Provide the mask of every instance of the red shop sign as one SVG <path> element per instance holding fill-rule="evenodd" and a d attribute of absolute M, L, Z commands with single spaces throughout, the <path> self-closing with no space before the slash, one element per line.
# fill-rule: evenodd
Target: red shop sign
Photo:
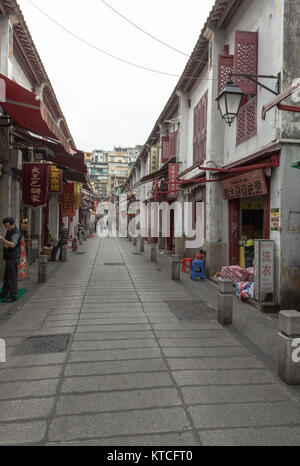
<path fill-rule="evenodd" d="M 23 203 L 27 206 L 35 208 L 45 206 L 47 202 L 48 186 L 48 164 L 24 163 L 22 169 L 22 197 Z"/>
<path fill-rule="evenodd" d="M 178 188 L 177 183 L 178 167 L 176 163 L 171 163 L 173 164 L 169 164 L 169 194 L 170 196 L 174 196 L 177 195 Z"/>
<path fill-rule="evenodd" d="M 255 171 L 247 173 L 231 178 L 222 181 L 222 188 L 223 198 L 226 200 L 264 195 L 268 193 L 267 185 L 266 180 L 263 169 L 260 169 Z"/>

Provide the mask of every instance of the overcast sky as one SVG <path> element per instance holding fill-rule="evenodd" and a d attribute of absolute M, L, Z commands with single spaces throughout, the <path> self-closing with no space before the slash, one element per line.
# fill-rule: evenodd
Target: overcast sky
<path fill-rule="evenodd" d="M 62 30 L 39 12 L 26 0 L 18 0 L 29 29 L 55 91 L 59 102 L 78 149 L 89 151 L 100 149 L 112 150 L 114 145 L 127 146 L 143 145 L 176 85 L 178 78 L 148 72 L 117 61 L 87 46 Z M 99 0 L 32 0 L 42 9 L 61 24 L 94 45 L 126 60 L 150 68 L 180 75 L 188 58 L 175 52 L 150 38 L 130 25 L 112 11 Z M 215 0 L 105 0 L 113 7 L 135 23 L 160 39 L 187 54 L 191 53 L 197 41 L 202 28 Z"/>

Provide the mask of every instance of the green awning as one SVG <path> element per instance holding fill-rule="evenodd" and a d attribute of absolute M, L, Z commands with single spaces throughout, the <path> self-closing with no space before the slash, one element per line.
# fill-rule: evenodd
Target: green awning
<path fill-rule="evenodd" d="M 298 161 L 293 162 L 291 165 L 292 168 L 296 168 L 300 169 L 300 160 L 296 160 Z"/>

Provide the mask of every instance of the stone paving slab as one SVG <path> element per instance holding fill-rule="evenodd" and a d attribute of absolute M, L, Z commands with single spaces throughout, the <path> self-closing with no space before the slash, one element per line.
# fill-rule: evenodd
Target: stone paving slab
<path fill-rule="evenodd" d="M 190 407 L 189 411 L 193 419 L 196 428 L 216 428 L 214 429 L 233 427 L 241 427 L 285 425 L 290 423 L 295 424 L 300 423 L 300 409 L 299 404 L 289 401 L 279 401 L 281 402 L 249 403 L 245 404 L 241 403 L 237 404 L 216 405 L 198 406 Z"/>
<path fill-rule="evenodd" d="M 23 398 L 29 398 L 51 396 L 55 395 L 57 390 L 58 383 L 58 379 L 50 379 L 46 380 L 42 380 L 19 382 L 9 382 L 0 384 L 0 400 L 5 400 Z"/>
<path fill-rule="evenodd" d="M 291 427 L 281 426 L 277 427 L 269 426 L 266 428 L 257 426 L 254 428 L 240 428 L 221 430 L 200 431 L 199 434 L 200 434 L 203 445 L 208 446 L 299 446 L 300 430 L 300 425 Z"/>
<path fill-rule="evenodd" d="M 172 388 L 158 388 L 154 389 L 137 390 L 107 393 L 96 393 L 84 395 L 65 395 L 60 397 L 56 410 L 56 415 L 70 415 L 86 413 L 93 413 L 123 411 L 127 411 L 131 409 L 140 409 L 155 408 L 171 406 L 178 406 L 182 404 L 176 389 Z"/>
<path fill-rule="evenodd" d="M 263 368 L 263 364 L 253 357 L 248 357 L 229 357 L 227 358 L 223 357 L 213 358 L 215 357 L 205 358 L 206 357 L 200 358 L 168 358 L 168 362 L 172 370 L 207 369 L 240 369 L 259 368 Z"/>
<path fill-rule="evenodd" d="M 145 339 L 149 338 L 153 339 L 153 334 L 152 330 L 147 331 L 131 332 L 122 331 L 114 332 L 109 332 L 109 333 L 101 331 L 96 332 L 94 328 L 94 332 L 84 332 L 76 333 L 74 340 L 76 341 L 101 340 L 105 341 L 118 340 L 129 340 L 131 341 L 135 339 Z"/>
<path fill-rule="evenodd" d="M 71 351 L 69 359 L 70 362 L 99 361 L 127 360 L 134 359 L 143 359 L 160 358 L 161 354 L 160 349 L 156 348 L 136 348 L 134 349 L 117 349 L 96 351 Z"/>
<path fill-rule="evenodd" d="M 95 350 L 115 349 L 119 349 L 148 348 L 159 348 L 157 343 L 154 339 L 150 339 L 122 340 L 100 341 L 75 341 L 72 345 L 72 351 L 77 351 L 84 350 L 82 351 Z"/>
<path fill-rule="evenodd" d="M 0 401 L 0 422 L 7 421 L 16 421 L 32 419 L 39 418 L 45 418 L 49 416 L 51 412 L 54 407 L 55 399 L 53 396 L 48 398 L 43 398 L 27 399 L 8 401 Z M 0 436 L 1 439 L 1 433 Z"/>
<path fill-rule="evenodd" d="M 250 353 L 245 348 L 237 346 L 235 347 L 216 347 L 212 346 L 207 348 L 191 347 L 164 347 L 163 350 L 164 355 L 168 358 L 189 358 L 191 357 L 195 358 L 216 357 L 235 357 L 250 356 Z"/>
<path fill-rule="evenodd" d="M 194 347 L 198 348 L 217 347 L 242 347 L 238 342 L 228 337 L 214 338 L 212 337 L 203 339 L 196 338 L 190 337 L 192 338 L 178 338 L 174 337 L 174 338 L 163 337 L 158 339 L 162 347 L 180 347 L 185 348 Z"/>
<path fill-rule="evenodd" d="M 154 409 L 148 410 L 111 413 L 82 416 L 72 416 L 56 418 L 51 425 L 49 436 L 50 441 L 60 441 L 93 437 L 103 437 L 117 435 L 137 435 L 161 432 L 190 430 L 190 425 L 183 408 L 165 408 L 163 409 Z"/>
<path fill-rule="evenodd" d="M 267 370 L 259 369 L 237 370 L 228 370 L 221 369 L 217 370 L 198 370 L 190 371 L 186 370 L 178 371 L 174 371 L 173 375 L 178 385 L 180 386 L 199 385 L 197 386 L 206 385 L 236 385 L 269 384 L 275 383 L 275 379 Z"/>
<path fill-rule="evenodd" d="M 187 405 L 193 405 L 202 404 L 206 405 L 211 404 L 238 403 L 265 402 L 290 400 L 290 397 L 286 391 L 278 384 L 270 384 L 272 385 L 229 386 L 183 387 L 181 390 L 184 400 Z"/>
<path fill-rule="evenodd" d="M 133 360 L 101 362 L 77 363 L 69 363 L 66 368 L 65 373 L 65 377 L 83 376 L 90 375 L 106 375 L 141 372 L 166 372 L 167 368 L 166 363 L 161 359 L 148 359 L 144 360 Z"/>
<path fill-rule="evenodd" d="M 66 393 L 70 392 L 74 393 L 110 391 L 118 391 L 121 387 L 123 390 L 130 389 L 146 388 L 157 387 L 163 387 L 172 386 L 172 381 L 168 373 L 156 372 L 149 373 L 145 372 L 143 373 L 118 374 L 116 375 L 90 376 L 65 378 L 61 389 L 61 393 Z"/>
<path fill-rule="evenodd" d="M 22 368 L 4 369 L 0 371 L 0 383 L 5 382 L 11 381 L 40 380 L 45 379 L 58 378 L 62 371 L 62 366 L 56 365 L 52 365 L 50 366 L 34 367 L 26 368 Z"/>
<path fill-rule="evenodd" d="M 92 440 L 78 440 L 74 442 L 52 443 L 48 443 L 49 446 L 57 446 L 61 445 L 70 446 L 135 446 L 179 446 L 194 446 L 198 445 L 194 437 L 192 432 L 186 432 L 182 433 L 173 433 L 169 434 L 161 433 L 158 435 L 153 434 L 151 435 L 140 435 L 117 437 Z"/>
<path fill-rule="evenodd" d="M 0 445 L 4 445 L 6 446 L 11 445 L 34 444 L 41 442 L 45 434 L 46 430 L 46 421 L 38 421 L 36 422 L 18 423 L 8 424 L 4 423 L 1 427 L 0 434 Z"/>

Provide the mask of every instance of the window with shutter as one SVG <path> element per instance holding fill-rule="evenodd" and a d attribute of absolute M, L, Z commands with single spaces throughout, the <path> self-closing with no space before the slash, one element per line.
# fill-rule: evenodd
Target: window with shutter
<path fill-rule="evenodd" d="M 162 137 L 162 144 L 161 157 L 161 161 L 163 164 L 167 162 L 169 159 L 169 145 L 170 147 L 169 141 L 169 137 Z"/>
<path fill-rule="evenodd" d="M 258 43 L 258 32 L 236 31 L 235 38 L 234 72 L 234 73 L 245 74 L 257 74 Z M 251 81 L 246 78 L 240 77 L 235 77 L 235 83 L 240 86 L 241 90 L 246 94 L 254 95 L 257 91 L 257 84 Z"/>
<path fill-rule="evenodd" d="M 169 134 L 169 159 L 176 157 L 177 149 L 177 132 L 174 132 Z"/>
<path fill-rule="evenodd" d="M 235 83 L 240 86 L 241 90 L 245 93 L 241 103 L 241 107 L 237 119 L 236 145 L 240 144 L 257 134 L 257 84 L 243 77 L 235 77 Z M 234 72 L 234 73 L 247 74 L 257 74 L 258 46 L 258 32 L 236 31 L 235 38 Z"/>
<path fill-rule="evenodd" d="M 218 66 L 219 70 L 218 75 L 218 92 L 219 94 L 226 85 L 229 80 L 230 74 L 234 72 L 234 56 L 232 55 L 219 55 Z"/>
<path fill-rule="evenodd" d="M 193 149 L 193 162 L 195 163 L 202 160 L 205 160 L 206 156 L 206 150 L 207 128 L 207 114 L 208 96 L 208 92 L 206 92 L 197 105 L 194 110 L 194 126 Z"/>

